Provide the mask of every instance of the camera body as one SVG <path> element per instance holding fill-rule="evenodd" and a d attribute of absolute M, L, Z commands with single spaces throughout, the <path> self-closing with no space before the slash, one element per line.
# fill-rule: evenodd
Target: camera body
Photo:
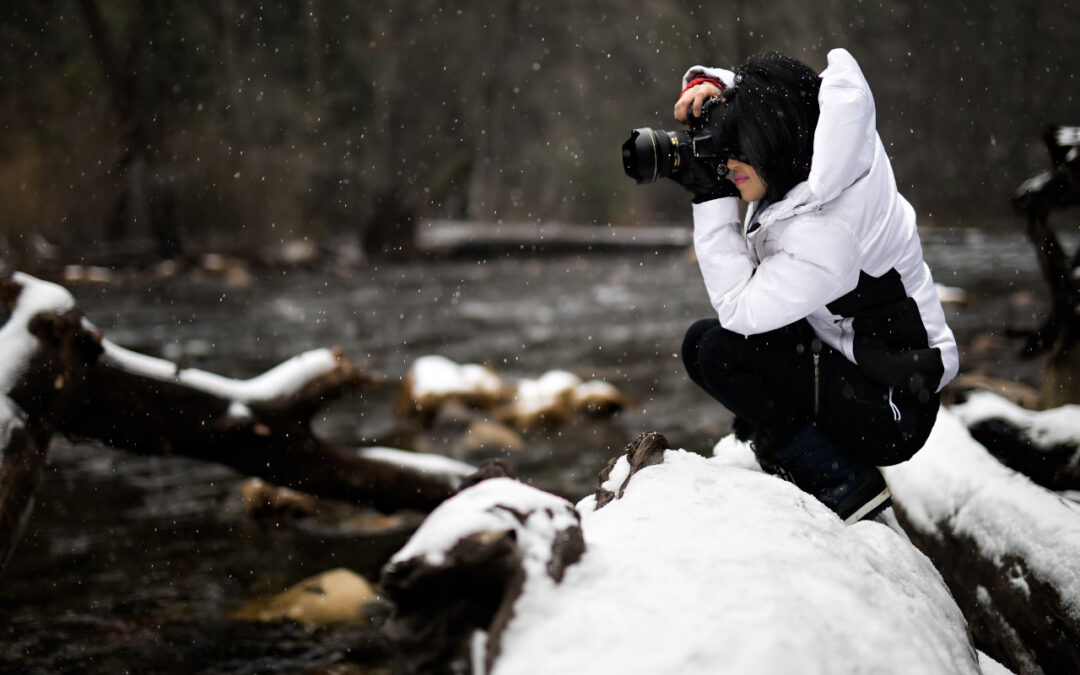
<path fill-rule="evenodd" d="M 713 97 L 704 103 L 700 117 L 690 116 L 690 130 L 671 131 L 655 130 L 649 127 L 634 129 L 622 147 L 624 172 L 639 184 L 647 184 L 686 170 L 689 163 L 697 163 L 722 180 L 728 173 L 726 164 L 730 153 L 718 137 L 715 126 L 711 121 L 711 111 L 721 100 L 717 97 Z"/>

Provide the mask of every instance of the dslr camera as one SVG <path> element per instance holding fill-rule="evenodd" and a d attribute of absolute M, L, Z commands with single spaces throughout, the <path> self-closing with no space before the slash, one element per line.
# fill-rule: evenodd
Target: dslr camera
<path fill-rule="evenodd" d="M 731 152 L 720 142 L 718 130 L 711 122 L 711 111 L 722 101 L 718 96 L 705 101 L 700 117 L 690 116 L 690 130 L 671 131 L 655 130 L 649 127 L 634 129 L 622 147 L 624 172 L 639 184 L 653 183 L 660 179 L 685 171 L 690 163 L 697 163 L 721 180 L 727 177 L 728 171 L 726 164 Z"/>

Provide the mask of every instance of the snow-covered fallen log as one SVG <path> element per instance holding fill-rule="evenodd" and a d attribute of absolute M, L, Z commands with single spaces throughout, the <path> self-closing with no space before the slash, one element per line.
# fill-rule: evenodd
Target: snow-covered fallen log
<path fill-rule="evenodd" d="M 129 351 L 105 340 L 79 312 L 71 295 L 64 288 L 18 273 L 0 284 L 9 315 L 0 330 L 0 564 L 9 556 L 31 507 L 50 439 L 54 432 L 101 441 L 116 449 L 142 454 L 179 455 L 225 464 L 245 474 L 316 495 L 392 511 L 409 509 L 429 511 L 454 493 L 474 468 L 447 458 L 379 448 L 351 448 L 325 442 L 311 433 L 311 417 L 318 409 L 352 389 L 370 382 L 372 377 L 335 350 L 322 349 L 302 354 L 251 380 L 235 380 Z"/>
<path fill-rule="evenodd" d="M 368 374 L 335 350 L 321 349 L 296 356 L 254 379 L 240 381 L 193 369 L 178 369 L 170 362 L 134 353 L 104 341 L 105 355 L 87 377 L 90 394 L 63 419 L 60 429 L 72 435 L 100 440 L 112 447 L 141 454 L 177 454 L 227 465 L 243 473 L 315 495 L 368 505 L 386 511 L 409 509 L 428 511 L 452 494 L 473 468 L 438 456 L 347 447 L 326 442 L 311 433 L 311 416 L 322 406 L 370 380 Z"/>
<path fill-rule="evenodd" d="M 1000 464 L 969 435 L 960 417 L 944 409 L 926 446 L 911 461 L 885 470 L 898 511 L 913 541 L 936 562 L 968 620 L 979 648 L 1019 673 L 1049 673 L 1080 672 L 1080 506 L 1031 482 L 1028 478 Z M 1075 423 L 1070 415 L 1061 424 Z"/>
<path fill-rule="evenodd" d="M 599 494 L 575 505 L 507 479 L 481 482 L 440 506 L 384 571 L 384 585 L 393 602 L 406 604 L 407 627 L 442 640 L 414 640 L 406 672 L 450 672 L 449 655 L 470 662 L 474 671 L 502 675 L 542 672 L 667 673 L 979 673 L 979 664 L 962 615 L 933 564 L 893 529 L 873 521 L 846 526 L 828 509 L 790 484 L 756 469 L 749 450 L 730 439 L 714 459 L 666 447 L 658 434 L 641 439 L 647 448 L 634 444 L 606 470 Z M 413 575 L 468 582 L 446 583 L 430 602 L 395 583 L 407 566 Z M 575 563 L 556 542 L 574 529 L 579 518 L 583 552 Z M 487 609 L 469 614 L 465 607 L 479 604 Z M 484 577 L 498 558 L 497 575 Z M 389 623 L 400 633 L 399 614 Z M 433 623 L 423 624 L 424 609 Z"/>
<path fill-rule="evenodd" d="M 972 392 L 964 403 L 953 406 L 952 410 L 966 425 L 971 435 L 1002 463 L 1024 474 L 1037 483 L 1053 490 L 1080 490 L 1080 405 L 1067 405 L 1043 411 L 1027 410 L 991 392 Z"/>

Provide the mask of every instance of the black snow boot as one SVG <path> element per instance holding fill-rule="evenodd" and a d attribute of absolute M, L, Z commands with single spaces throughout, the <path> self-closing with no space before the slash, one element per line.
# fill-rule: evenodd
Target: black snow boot
<path fill-rule="evenodd" d="M 786 445 L 768 457 L 768 467 L 826 505 L 848 524 L 874 517 L 892 504 L 891 493 L 877 467 L 862 460 L 826 436 L 815 423 L 811 423 L 802 428 Z"/>

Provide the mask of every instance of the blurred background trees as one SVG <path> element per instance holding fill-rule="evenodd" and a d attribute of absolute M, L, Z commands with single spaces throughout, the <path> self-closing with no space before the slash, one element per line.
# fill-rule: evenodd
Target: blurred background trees
<path fill-rule="evenodd" d="M 655 0 L 635 4 L 577 0 L 482 0 L 457 6 L 432 0 L 311 0 L 188 2 L 176 0 L 37 0 L 0 6 L 0 256 L 27 265 L 58 247 L 67 260 L 104 248 L 145 256 L 173 257 L 208 250 L 237 252 L 288 240 L 363 242 L 369 251 L 402 252 L 420 218 L 631 224 L 687 222 L 686 200 L 677 185 L 638 187 L 622 175 L 618 149 L 631 127 L 673 125 L 670 112 L 683 70 L 696 63 L 733 66 L 758 49 L 781 49 L 820 69 L 830 48 L 844 45 L 858 58 L 877 96 L 879 125 L 903 190 L 928 222 L 979 226 L 1013 217 L 1008 198 L 1019 181 L 1047 164 L 1038 133 L 1047 122 L 1078 123 L 1080 5 L 1060 1 L 929 3 L 914 0 L 712 1 Z"/>

